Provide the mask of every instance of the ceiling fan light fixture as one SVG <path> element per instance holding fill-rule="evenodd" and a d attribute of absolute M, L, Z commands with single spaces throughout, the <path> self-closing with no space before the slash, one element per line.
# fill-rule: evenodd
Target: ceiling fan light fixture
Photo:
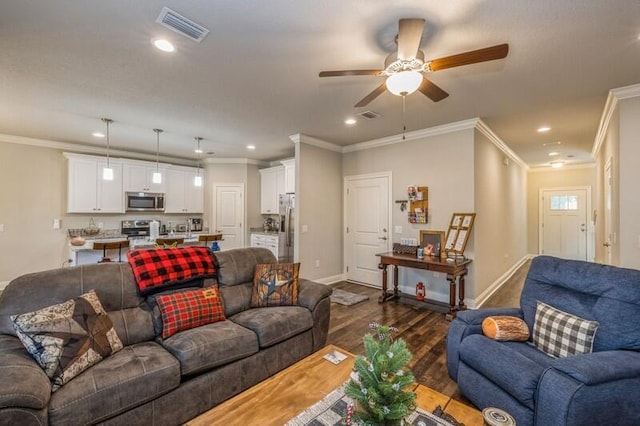
<path fill-rule="evenodd" d="M 386 87 L 391 93 L 397 96 L 406 96 L 416 91 L 421 85 L 423 78 L 421 74 L 417 71 L 403 71 L 401 72 L 395 73 L 389 76 L 386 81 Z"/>
<path fill-rule="evenodd" d="M 564 161 L 553 161 L 555 162 L 551 162 L 550 164 L 552 168 L 562 168 L 564 165 Z"/>

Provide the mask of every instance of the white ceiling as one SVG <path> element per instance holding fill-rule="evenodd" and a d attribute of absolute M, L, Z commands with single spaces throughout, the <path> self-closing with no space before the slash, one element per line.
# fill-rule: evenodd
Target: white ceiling
<path fill-rule="evenodd" d="M 479 117 L 530 166 L 549 164 L 548 151 L 559 150 L 570 163 L 587 162 L 609 89 L 640 83 L 640 0 L 455 0 L 374 1 L 370 0 L 214 0 L 135 0 L 84 1 L 70 0 L 5 0 L 0 6 L 0 133 L 85 145 L 105 145 L 90 133 L 105 129 L 99 117 L 113 118 L 111 143 L 114 148 L 145 153 L 155 153 L 155 128 L 162 128 L 161 155 L 194 159 L 195 136 L 203 137 L 202 147 L 219 158 L 246 158 L 268 161 L 293 155 L 293 144 L 288 135 L 301 133 L 343 146 L 401 133 L 405 122 L 409 131 Z M 427 60 L 506 42 L 511 46 L 506 59 L 431 73 L 428 77 L 451 95 L 437 104 L 419 93 L 408 96 L 403 120 L 401 99 L 386 92 L 362 110 L 352 106 L 383 81 L 378 77 L 318 78 L 320 70 L 383 68 L 384 57 L 394 50 L 398 19 L 405 17 L 427 19 L 421 46 Z M 212 31 L 200 44 L 183 37 L 154 22 L 165 5 Z M 368 108 L 383 117 L 347 128 L 342 120 Z M 163 53 L 150 45 L 153 37 L 169 38 L 178 48 L 174 54 Z M 544 135 L 535 129 L 545 123 L 553 129 Z M 258 147 L 252 152 L 245 150 L 248 143 Z M 559 146 L 543 145 L 561 141 Z"/>

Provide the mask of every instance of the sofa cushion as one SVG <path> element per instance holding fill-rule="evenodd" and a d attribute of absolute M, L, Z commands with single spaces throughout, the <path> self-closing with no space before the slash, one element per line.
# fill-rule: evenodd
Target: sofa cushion
<path fill-rule="evenodd" d="M 533 335 L 533 342 L 537 348 L 556 358 L 561 358 L 573 355 L 588 353 L 592 352 L 594 337 L 599 325 L 597 321 L 589 321 L 559 310 L 542 302 L 538 302 L 536 312 Z"/>
<path fill-rule="evenodd" d="M 180 361 L 181 374 L 185 376 L 194 374 L 220 366 L 251 355 L 259 351 L 258 340 L 255 333 L 231 321 L 223 321 L 179 332 L 167 339 L 159 341 L 168 351 Z"/>
<path fill-rule="evenodd" d="M 159 345 L 154 342 L 144 342 L 127 347 L 81 374 L 52 395 L 49 407 L 49 416 L 50 424 L 91 424 L 100 422 L 160 396 L 179 386 L 180 380 L 180 369 L 178 361 Z"/>
<path fill-rule="evenodd" d="M 255 266 L 251 303 L 251 307 L 286 306 L 297 305 L 299 291 L 298 287 L 299 263 L 289 263 L 277 264 L 259 264 Z"/>
<path fill-rule="evenodd" d="M 44 370 L 52 382 L 52 392 L 54 392 L 79 374 L 121 349 L 123 345 L 115 331 L 112 323 L 93 289 L 77 298 L 32 312 L 12 316 L 16 333 L 27 350 Z"/>
<path fill-rule="evenodd" d="M 228 250 L 216 252 L 215 257 L 218 284 L 222 287 L 235 285 L 252 282 L 255 270 L 255 264 L 275 263 L 277 260 L 271 251 L 262 247 L 253 247 L 251 248 L 244 248 Z"/>
<path fill-rule="evenodd" d="M 216 322 L 225 320 L 224 310 L 217 286 L 204 289 L 187 290 L 171 294 L 164 294 L 157 297 L 156 299 L 162 318 L 162 338 L 165 339 L 171 336 L 177 332 Z"/>
<path fill-rule="evenodd" d="M 257 335 L 260 348 L 268 347 L 312 328 L 313 323 L 311 312 L 305 308 L 295 306 L 285 306 L 281 307 L 255 308 L 236 314 L 228 319 L 246 328 L 251 330 Z"/>
<path fill-rule="evenodd" d="M 198 278 L 211 277 L 216 275 L 213 253 L 208 247 L 196 247 L 171 248 L 163 249 L 141 249 L 128 252 L 127 257 L 133 271 L 140 293 L 145 295 L 169 286 L 182 285 Z"/>
<path fill-rule="evenodd" d="M 537 357 L 533 359 L 527 355 L 533 351 L 540 352 L 527 343 L 508 342 L 512 345 L 490 339 L 482 335 L 474 334 L 463 339 L 460 345 L 460 360 L 465 363 L 504 390 L 530 409 L 534 408 L 534 396 L 542 373 L 553 360 L 550 356 L 545 358 L 549 361 L 546 365 L 538 363 L 544 358 Z"/>

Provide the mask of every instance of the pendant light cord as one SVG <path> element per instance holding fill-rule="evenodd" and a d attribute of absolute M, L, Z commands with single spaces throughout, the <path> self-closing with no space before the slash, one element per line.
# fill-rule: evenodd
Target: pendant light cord
<path fill-rule="evenodd" d="M 160 173 L 159 172 L 159 136 L 162 131 L 163 133 L 163 130 L 161 129 L 153 129 L 154 133 L 155 131 L 157 136 L 156 156 L 156 172 Z"/>
<path fill-rule="evenodd" d="M 114 121 L 108 118 L 102 118 L 101 120 L 106 123 L 106 134 L 107 154 L 107 168 L 110 168 L 110 136 L 109 132 L 110 124 Z"/>

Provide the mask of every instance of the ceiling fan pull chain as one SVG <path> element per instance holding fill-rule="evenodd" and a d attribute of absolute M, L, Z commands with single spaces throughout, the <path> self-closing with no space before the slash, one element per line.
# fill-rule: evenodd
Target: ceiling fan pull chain
<path fill-rule="evenodd" d="M 402 139 L 404 140 L 407 138 L 405 137 L 406 131 L 405 113 L 406 111 L 406 95 L 403 95 L 402 98 L 402 114 L 403 130 L 403 134 Z"/>

